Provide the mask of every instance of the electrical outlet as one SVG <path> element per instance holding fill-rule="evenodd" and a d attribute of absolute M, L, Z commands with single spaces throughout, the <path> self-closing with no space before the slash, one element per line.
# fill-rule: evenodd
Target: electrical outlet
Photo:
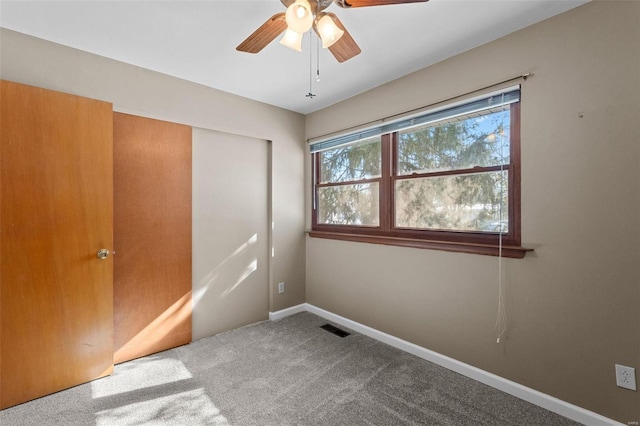
<path fill-rule="evenodd" d="M 628 389 L 636 391 L 637 389 L 636 384 L 635 373 L 635 369 L 631 367 L 624 366 L 616 364 L 615 366 L 616 376 L 616 382 L 617 386 Z"/>
<path fill-rule="evenodd" d="M 285 291 L 285 284 L 284 282 L 280 282 L 278 285 L 278 294 L 283 294 Z"/>

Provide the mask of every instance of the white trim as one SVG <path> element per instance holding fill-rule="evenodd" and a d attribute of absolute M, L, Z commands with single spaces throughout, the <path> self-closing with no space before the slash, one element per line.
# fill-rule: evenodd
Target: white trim
<path fill-rule="evenodd" d="M 335 323 L 431 362 L 504 392 L 575 421 L 591 426 L 624 426 L 623 424 L 593 412 L 530 388 L 446 356 L 351 320 L 307 303 L 305 303 L 286 309 L 269 313 L 270 320 L 277 320 L 293 314 L 305 311 L 312 313 Z"/>
<path fill-rule="evenodd" d="M 269 312 L 269 320 L 274 321 L 293 315 L 298 313 L 307 311 L 307 304 L 300 304 L 295 306 L 274 312 Z"/>

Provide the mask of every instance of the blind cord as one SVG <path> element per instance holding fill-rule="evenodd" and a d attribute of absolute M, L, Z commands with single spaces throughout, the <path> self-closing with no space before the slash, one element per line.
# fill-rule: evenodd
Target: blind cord
<path fill-rule="evenodd" d="M 502 263 L 503 233 L 504 233 L 503 224 L 504 178 L 504 132 L 504 113 L 502 117 L 500 140 L 500 154 L 501 158 L 500 175 L 500 194 L 499 217 L 499 240 L 498 263 L 498 309 L 495 327 L 498 333 L 496 343 L 499 344 L 501 339 L 506 331 L 507 327 L 507 314 L 504 302 Z"/>

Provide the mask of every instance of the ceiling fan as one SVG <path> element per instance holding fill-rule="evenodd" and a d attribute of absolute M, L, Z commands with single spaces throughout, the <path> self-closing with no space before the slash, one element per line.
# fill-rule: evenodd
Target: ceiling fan
<path fill-rule="evenodd" d="M 270 18 L 235 49 L 239 51 L 250 53 L 258 53 L 283 32 L 286 32 L 280 43 L 296 51 L 302 51 L 302 35 L 312 28 L 320 38 L 324 48 L 328 48 L 338 62 L 343 62 L 352 58 L 361 52 L 360 48 L 335 14 L 323 11 L 333 3 L 343 8 L 350 8 L 397 4 L 425 2 L 429 0 L 280 0 L 287 8 L 286 12 L 277 13 Z"/>

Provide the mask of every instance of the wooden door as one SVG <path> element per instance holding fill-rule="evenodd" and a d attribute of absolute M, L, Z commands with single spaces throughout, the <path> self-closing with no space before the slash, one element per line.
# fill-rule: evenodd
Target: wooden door
<path fill-rule="evenodd" d="M 125 114 L 114 113 L 114 166 L 115 216 L 114 233 L 115 245 L 114 298 L 115 348 L 114 361 L 118 363 L 191 342 L 192 332 L 191 306 L 192 272 L 192 215 L 191 128 L 187 126 Z"/>
<path fill-rule="evenodd" d="M 99 249 L 111 249 L 113 241 L 113 195 L 112 106 L 107 103 L 5 81 L 1 81 L 0 218 L 1 237 L 0 288 L 0 408 L 4 408 L 110 374 L 113 368 L 113 304 L 112 293 L 113 265 L 111 257 L 100 261 L 96 255 Z"/>

